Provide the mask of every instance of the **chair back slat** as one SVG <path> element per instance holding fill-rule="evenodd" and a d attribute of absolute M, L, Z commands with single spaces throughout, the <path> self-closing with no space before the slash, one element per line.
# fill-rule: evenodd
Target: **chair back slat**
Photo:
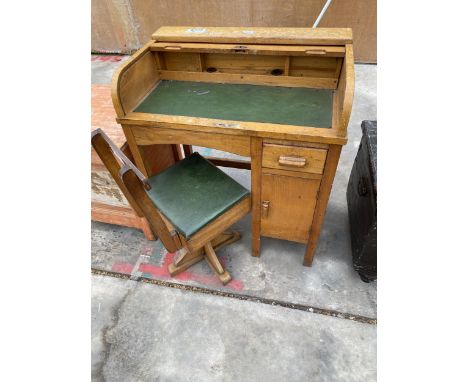
<path fill-rule="evenodd" d="M 128 158 L 119 150 L 101 129 L 98 129 L 92 132 L 91 141 L 92 146 L 118 186 L 128 201 L 131 206 L 139 217 L 143 217 L 144 215 L 133 197 L 124 184 L 119 174 L 123 162 L 122 157 Z"/>
<path fill-rule="evenodd" d="M 158 210 L 147 194 L 134 171 L 125 164 L 120 171 L 120 175 L 123 182 L 128 189 L 132 194 L 137 202 L 144 215 L 147 219 L 152 229 L 157 235 L 169 252 L 176 252 L 180 247 L 175 242 L 172 234 L 167 227 L 162 218 Z"/>

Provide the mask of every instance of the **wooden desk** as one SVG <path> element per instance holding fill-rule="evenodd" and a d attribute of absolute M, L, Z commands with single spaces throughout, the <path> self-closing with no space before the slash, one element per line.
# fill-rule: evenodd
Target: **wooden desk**
<path fill-rule="evenodd" d="M 115 73 L 112 84 L 112 98 L 116 112 L 137 166 L 148 176 L 154 173 L 145 160 L 145 147 L 156 144 L 165 145 L 174 144 L 195 145 L 222 150 L 251 158 L 251 164 L 236 161 L 212 160 L 214 164 L 240 168 L 251 168 L 252 210 L 252 256 L 260 256 L 260 237 L 265 236 L 289 240 L 307 244 L 304 265 L 311 266 L 341 150 L 347 139 L 347 126 L 351 110 L 354 88 L 354 68 L 351 29 L 269 28 L 163 27 L 154 33 L 152 39 Z"/>

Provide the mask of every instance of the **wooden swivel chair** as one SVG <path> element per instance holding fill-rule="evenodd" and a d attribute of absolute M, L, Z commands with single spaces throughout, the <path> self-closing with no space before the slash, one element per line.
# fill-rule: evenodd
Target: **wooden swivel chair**
<path fill-rule="evenodd" d="M 93 147 L 131 204 L 147 219 L 152 230 L 159 238 L 168 251 L 176 254 L 173 263 L 169 265 L 169 272 L 173 277 L 204 258 L 225 285 L 230 281 L 231 277 L 221 264 L 215 253 L 216 249 L 240 239 L 240 233 L 223 231 L 249 213 L 251 206 L 250 192 L 199 154 L 194 153 L 158 174 L 146 178 L 126 156 L 113 143 L 101 129 L 96 129 L 92 134 L 91 142 Z"/>

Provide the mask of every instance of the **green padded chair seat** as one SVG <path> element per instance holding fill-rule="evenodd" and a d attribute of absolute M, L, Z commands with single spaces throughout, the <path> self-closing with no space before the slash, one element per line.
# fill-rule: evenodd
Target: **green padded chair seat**
<path fill-rule="evenodd" d="M 150 198 L 161 212 L 174 226 L 180 233 L 189 238 L 205 226 L 228 210 L 233 206 L 249 195 L 249 191 L 211 163 L 197 153 L 193 154 L 160 173 L 147 179 L 152 188 L 147 192 Z"/>

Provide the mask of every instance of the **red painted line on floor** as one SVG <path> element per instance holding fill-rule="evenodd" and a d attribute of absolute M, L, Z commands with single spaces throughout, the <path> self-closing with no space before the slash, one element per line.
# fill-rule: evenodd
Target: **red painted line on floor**
<path fill-rule="evenodd" d="M 111 55 L 93 55 L 91 59 L 92 61 L 111 62 L 119 62 L 123 59 L 122 58 L 121 56 Z"/>
<path fill-rule="evenodd" d="M 130 274 L 132 272 L 133 266 L 133 265 L 129 263 L 119 262 L 112 265 L 112 271 L 115 272 L 126 274 Z"/>
<path fill-rule="evenodd" d="M 173 261 L 175 254 L 166 252 L 166 255 L 162 266 L 144 263 L 140 265 L 138 271 L 144 273 L 148 274 L 155 278 L 171 279 L 172 278 L 169 273 L 167 268 Z M 218 277 L 214 275 L 207 276 L 194 273 L 187 270 L 177 275 L 173 278 L 180 281 L 194 281 L 207 286 L 214 286 L 218 287 L 223 285 L 222 284 Z M 112 267 L 112 271 L 126 274 L 130 274 L 133 268 L 133 264 L 122 262 L 117 262 Z M 244 285 L 242 281 L 233 279 L 226 285 L 224 287 L 238 291 L 242 291 L 244 289 Z"/>

